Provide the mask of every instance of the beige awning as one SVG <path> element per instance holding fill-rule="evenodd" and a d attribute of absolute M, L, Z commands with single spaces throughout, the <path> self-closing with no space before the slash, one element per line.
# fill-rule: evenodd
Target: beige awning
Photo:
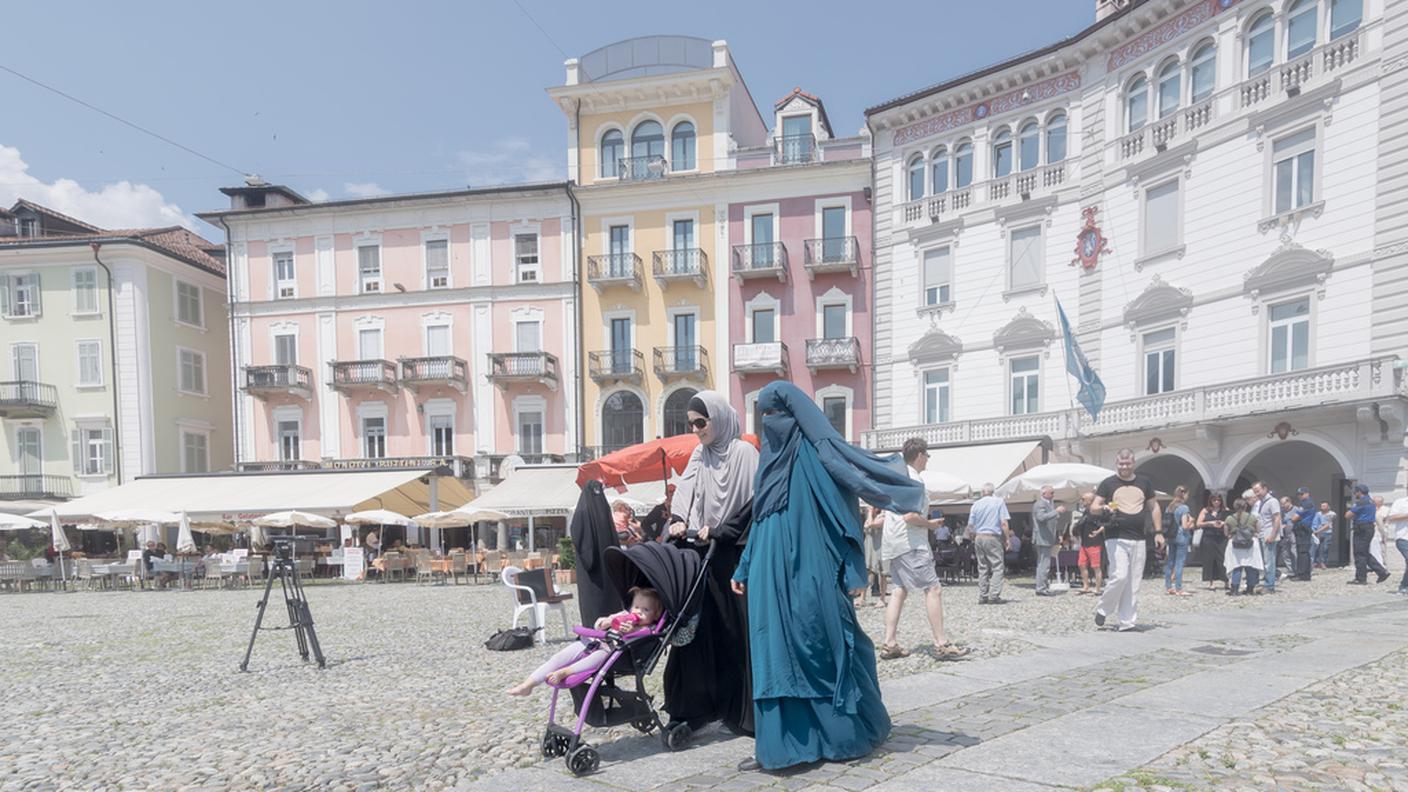
<path fill-rule="evenodd" d="M 1044 462 L 1041 441 L 1030 440 L 1017 442 L 963 446 L 940 447 L 930 448 L 928 469 L 940 471 L 957 477 L 967 482 L 976 493 L 987 482 L 996 487 L 1000 486 L 1010 478 Z"/>
<path fill-rule="evenodd" d="M 187 512 L 192 521 L 204 523 L 228 523 L 250 520 L 269 513 L 295 509 L 334 518 L 365 509 L 385 509 L 410 516 L 430 511 L 430 481 L 433 474 L 427 470 L 318 470 L 271 473 L 232 473 L 141 477 L 127 484 L 53 506 L 65 521 L 90 517 L 97 513 L 138 507 Z M 464 482 L 452 477 L 435 477 L 438 501 L 434 509 L 453 509 L 468 502 L 474 495 Z"/>
<path fill-rule="evenodd" d="M 576 483 L 577 465 L 520 466 L 509 477 L 485 494 L 469 503 L 464 509 L 484 510 L 498 512 L 513 518 L 567 516 L 575 507 L 582 492 Z M 630 484 L 624 492 L 608 487 L 605 492 L 608 501 L 624 499 L 639 513 L 647 510 L 664 500 L 664 482 Z"/>

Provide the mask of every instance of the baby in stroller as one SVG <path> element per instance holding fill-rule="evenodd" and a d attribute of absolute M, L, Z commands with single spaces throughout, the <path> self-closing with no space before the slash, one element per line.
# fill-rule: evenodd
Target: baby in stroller
<path fill-rule="evenodd" d="M 599 669 L 611 654 L 611 649 L 600 640 L 584 637 L 580 641 L 566 646 L 537 668 L 520 683 L 506 691 L 511 696 L 527 696 L 537 685 L 545 683 L 556 686 L 571 676 Z M 630 609 L 597 620 L 593 627 L 599 631 L 608 631 L 623 636 L 652 627 L 663 615 L 663 606 L 659 593 L 651 588 L 635 587 L 629 590 L 633 600 Z"/>

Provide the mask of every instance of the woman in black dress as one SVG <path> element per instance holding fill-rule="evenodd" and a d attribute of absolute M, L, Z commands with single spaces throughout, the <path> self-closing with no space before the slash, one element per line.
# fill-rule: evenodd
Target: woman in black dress
<path fill-rule="evenodd" d="M 1209 590 L 1217 590 L 1220 582 L 1225 589 L 1228 577 L 1224 562 L 1227 540 L 1224 530 L 1226 520 L 1230 513 L 1225 507 L 1223 496 L 1219 494 L 1212 494 L 1208 504 L 1200 513 L 1195 526 L 1202 529 L 1202 533 L 1199 551 L 1202 570 L 1202 578 Z"/>

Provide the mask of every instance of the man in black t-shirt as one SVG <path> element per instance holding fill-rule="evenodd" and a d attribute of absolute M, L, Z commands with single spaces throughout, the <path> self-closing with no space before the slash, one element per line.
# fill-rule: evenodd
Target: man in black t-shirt
<path fill-rule="evenodd" d="M 1122 449 L 1116 456 L 1116 475 L 1108 477 L 1096 488 L 1096 495 L 1107 502 L 1110 516 L 1106 533 L 1105 552 L 1109 566 L 1109 576 L 1095 613 L 1095 624 L 1103 626 L 1108 615 L 1116 614 L 1120 632 L 1136 627 L 1138 590 L 1145 563 L 1145 517 L 1151 518 L 1156 547 L 1163 547 L 1162 521 L 1152 481 L 1147 477 L 1134 472 L 1135 457 L 1131 449 Z"/>

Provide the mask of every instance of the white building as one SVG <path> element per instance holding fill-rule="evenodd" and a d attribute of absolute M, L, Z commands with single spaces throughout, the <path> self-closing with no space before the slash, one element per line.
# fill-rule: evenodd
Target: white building
<path fill-rule="evenodd" d="M 875 150 L 876 430 L 865 435 L 868 447 L 893 448 L 913 434 L 944 445 L 1049 436 L 1054 457 L 1112 465 L 1115 450 L 1130 446 L 1158 486 L 1240 491 L 1262 478 L 1282 493 L 1304 484 L 1337 507 L 1352 481 L 1386 494 L 1406 484 L 1404 359 L 1408 351 L 1408 205 L 1398 188 L 1408 179 L 1404 133 L 1408 131 L 1408 3 L 1383 0 L 1137 0 L 1097 3 L 1097 22 L 1066 41 L 867 110 Z M 1059 298 L 1109 395 L 1097 422 L 1075 404 L 1053 297 Z M 1083 263 L 1076 248 L 1088 215 L 1109 244 L 1106 251 Z"/>

